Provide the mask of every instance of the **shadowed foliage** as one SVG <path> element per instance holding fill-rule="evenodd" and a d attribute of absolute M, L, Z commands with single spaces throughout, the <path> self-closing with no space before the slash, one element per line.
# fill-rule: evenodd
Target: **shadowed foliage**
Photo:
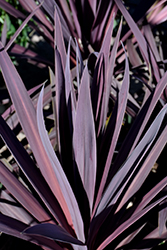
<path fill-rule="evenodd" d="M 149 1 L 142 10 L 143 0 L 138 5 L 140 12 L 136 9 L 130 14 L 121 0 L 107 1 L 77 1 L 73 0 L 56 1 L 52 0 L 38 1 L 28 0 L 19 2 L 27 12 L 27 16 L 4 0 L 0 0 L 0 7 L 14 16 L 24 21 L 10 40 L 6 41 L 6 26 L 4 25 L 0 45 L 0 67 L 12 104 L 0 117 L 1 150 L 0 171 L 0 232 L 34 243 L 43 249 L 72 249 L 76 250 L 129 249 L 153 249 L 158 246 L 166 245 L 167 233 L 166 225 L 167 213 L 167 172 L 163 158 L 166 152 L 167 130 L 166 111 L 167 113 L 166 94 L 167 81 L 166 62 L 161 44 L 156 44 L 152 28 L 165 21 L 167 9 L 164 1 Z M 13 54 L 20 57 L 25 57 L 49 67 L 50 78 L 45 82 L 27 91 L 23 81 L 9 57 Z M 54 61 L 50 61 L 34 52 L 29 47 L 24 54 L 22 46 L 14 44 L 16 38 L 27 24 L 45 39 L 54 52 Z M 141 97 L 136 89 L 132 91 L 135 85 L 140 84 Z"/>

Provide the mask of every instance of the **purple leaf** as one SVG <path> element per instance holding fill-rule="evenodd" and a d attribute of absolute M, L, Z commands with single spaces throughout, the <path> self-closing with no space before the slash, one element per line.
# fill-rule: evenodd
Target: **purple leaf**
<path fill-rule="evenodd" d="M 69 216 L 72 218 L 72 222 L 74 226 L 74 230 L 75 230 L 78 237 L 80 240 L 84 241 L 83 223 L 78 206 L 77 202 L 74 195 L 70 185 L 67 179 L 58 159 L 56 155 L 49 139 L 48 136 L 47 132 L 45 128 L 43 116 L 42 111 L 43 111 L 42 106 L 43 92 L 43 88 L 42 90 L 39 97 L 37 109 L 37 121 L 39 133 L 42 142 L 45 148 L 50 162 L 51 162 L 52 168 L 52 173 L 53 179 L 57 179 L 58 184 L 62 193 L 65 198 L 65 199 L 68 209 Z M 51 179 L 48 180 L 51 182 Z"/>
<path fill-rule="evenodd" d="M 65 15 L 64 16 L 64 12 L 61 7 L 61 4 L 59 4 L 59 7 L 56 3 L 55 7 L 56 5 L 57 12 L 59 16 L 60 21 L 62 29 L 63 36 L 66 42 L 68 43 L 70 39 L 71 35 L 73 38 L 76 37 L 76 34 L 73 27 L 73 21 L 71 26 L 67 19 Z M 73 39 L 72 38 L 71 45 L 73 48 L 75 52 L 75 44 Z M 66 0 L 64 0 L 65 4 L 66 6 L 67 4 Z M 67 8 L 69 8 L 68 5 Z M 62 4 L 62 1 L 61 2 Z M 70 14 L 71 16 L 71 13 Z"/>
<path fill-rule="evenodd" d="M 106 162 L 105 167 L 103 174 L 98 192 L 98 193 L 94 209 L 96 209 L 99 202 L 101 198 L 106 182 L 109 170 L 114 152 L 120 131 L 122 124 L 125 112 L 128 94 L 129 84 L 129 69 L 128 60 L 126 56 L 126 60 L 125 73 L 121 89 L 119 93 L 118 100 L 118 111 L 116 120 L 116 124 L 113 136 L 109 150 L 109 151 Z"/>
<path fill-rule="evenodd" d="M 0 7 L 6 11 L 8 13 L 18 19 L 25 20 L 26 18 L 26 17 L 23 13 L 16 9 L 10 4 L 4 0 L 1 0 L 0 3 Z M 40 30 L 38 26 L 31 21 L 29 21 L 29 26 L 33 29 L 35 29 L 39 34 L 43 33 L 41 34 L 47 39 L 49 38 L 52 43 L 53 38 L 46 28 L 45 27 L 41 25 L 41 23 L 37 20 L 38 25 L 42 27 L 45 32 L 45 33 Z"/>
<path fill-rule="evenodd" d="M 26 235 L 22 234 L 22 232 L 29 226 L 19 221 L 9 217 L 2 214 L 0 214 L 0 231 L 6 234 L 12 235 L 12 236 L 23 239 L 23 240 L 30 241 L 38 245 L 42 246 L 46 246 L 54 250 L 62 250 L 64 249 L 54 242 L 52 240 L 37 236 L 34 236 L 33 239 L 30 237 Z"/>
<path fill-rule="evenodd" d="M 147 132 L 143 138 L 126 161 L 111 181 L 106 190 L 103 196 L 97 209 L 96 215 L 97 214 L 98 214 L 107 206 L 115 204 L 115 203 L 126 186 L 137 167 L 140 162 L 153 142 L 157 134 L 160 127 L 162 121 L 167 110 L 167 104 L 161 111 L 152 124 L 150 128 Z M 139 159 L 137 163 L 136 161 L 138 156 L 142 153 L 142 155 Z M 129 173 L 130 169 L 132 169 L 130 173 L 126 179 L 125 180 L 125 176 Z M 121 206 L 119 206 L 117 210 L 119 210 Z M 134 167 L 133 165 L 135 161 L 136 162 Z M 120 183 L 121 187 L 119 188 Z"/>
<path fill-rule="evenodd" d="M 166 177 L 163 179 L 153 188 L 143 197 L 141 202 L 140 203 L 137 207 L 135 211 L 133 212 L 136 213 L 140 211 L 145 207 L 146 207 L 146 205 L 150 203 L 153 198 L 157 196 L 156 195 L 166 187 L 167 183 L 167 177 Z"/>
<path fill-rule="evenodd" d="M 1 0 L 0 3 L 0 7 L 8 13 L 17 18 L 24 19 L 26 18 L 24 14 L 18 10 L 16 9 L 10 4 L 4 0 Z"/>
<path fill-rule="evenodd" d="M 113 80 L 111 80 L 113 76 L 114 68 L 116 59 L 116 55 L 120 39 L 120 36 L 122 28 L 122 19 L 121 19 L 119 27 L 114 43 L 110 56 L 108 68 L 108 77 L 107 75 L 108 79 L 107 78 L 108 82 L 108 85 L 111 85 L 111 81 Z"/>
<path fill-rule="evenodd" d="M 64 215 L 57 201 L 49 188 L 41 174 L 37 169 L 34 163 L 26 151 L 21 144 L 17 139 L 14 134 L 7 125 L 0 115 L 0 129 L 1 135 L 10 150 L 18 163 L 23 172 L 30 182 L 33 187 L 39 195 L 44 202 L 45 204 L 56 220 L 68 230 L 69 230 L 69 226 L 67 225 L 67 221 L 65 220 Z"/>
<path fill-rule="evenodd" d="M 128 12 L 123 4 L 120 0 L 115 0 L 115 2 L 119 9 L 122 13 L 129 26 L 135 37 L 142 52 L 144 58 L 147 64 L 149 65 L 149 59 L 147 49 L 147 45 L 145 40 L 144 37 L 134 21 Z"/>
<path fill-rule="evenodd" d="M 93 13 L 95 16 L 96 10 L 97 0 L 88 0 Z"/>
<path fill-rule="evenodd" d="M 61 157 L 61 162 L 62 166 L 71 185 L 73 187 L 74 183 L 74 179 L 72 174 L 71 173 L 73 164 L 71 154 L 72 156 L 72 135 L 70 129 L 70 125 L 67 107 L 66 103 L 65 90 L 65 82 L 63 69 L 59 52 L 56 48 L 55 53 L 55 76 L 56 90 L 56 94 L 55 99 L 56 97 L 56 110 L 57 122 L 58 128 L 57 126 L 58 140 L 58 146 Z"/>
<path fill-rule="evenodd" d="M 38 9 L 35 14 L 37 18 L 41 21 L 42 25 L 41 25 L 44 30 L 48 30 L 44 27 L 46 27 L 51 31 L 53 31 L 53 27 L 49 21 L 47 19 L 45 15 L 42 11 L 43 10 Z M 38 4 L 36 4 L 34 0 L 30 0 L 26 1 L 22 0 L 19 0 L 20 4 L 22 5 L 24 9 L 28 11 L 30 13 L 34 11 L 36 9 L 37 5 Z M 41 5 L 38 5 L 39 6 L 43 5 L 44 2 L 42 2 Z"/>
<path fill-rule="evenodd" d="M 154 94 L 151 100 L 151 102 L 148 109 L 144 119 L 143 120 L 142 124 L 141 125 L 137 135 L 134 141 L 133 146 L 131 150 L 132 151 L 136 145 L 146 125 L 150 116 L 153 111 L 155 106 L 159 99 L 162 93 L 166 86 L 167 78 L 167 71 L 162 78 L 160 80 L 155 89 Z"/>
<path fill-rule="evenodd" d="M 87 65 L 84 70 L 79 91 L 78 101 L 76 111 L 76 117 L 74 127 L 73 143 L 75 160 L 77 164 L 80 175 L 90 203 L 90 208 L 92 209 L 94 194 L 95 185 L 96 171 L 96 141 L 94 121 L 92 108 L 91 103 L 89 77 Z"/>
<path fill-rule="evenodd" d="M 103 92 L 102 105 L 99 126 L 100 129 L 104 130 L 105 125 L 107 116 L 108 105 L 111 88 L 111 84 L 107 81 L 109 79 L 105 79 L 107 75 L 109 68 L 108 69 L 109 61 L 109 53 L 111 44 L 111 40 L 113 28 L 114 20 L 114 16 L 113 16 L 110 24 L 107 31 L 105 36 L 104 39 L 102 46 L 100 50 L 99 55 L 97 61 L 102 53 L 104 56 L 104 76 L 103 74 L 104 82 L 104 88 Z M 98 132 L 99 134 L 99 131 Z"/>
<path fill-rule="evenodd" d="M 107 31 L 107 29 L 110 25 L 111 21 L 116 14 L 118 9 L 116 5 L 113 6 L 113 1 L 110 1 L 106 0 L 105 2 L 103 1 L 99 1 L 98 9 L 97 10 L 94 20 L 91 30 L 91 44 L 93 44 L 94 49 L 98 51 L 100 50 L 101 46 Z"/>
<path fill-rule="evenodd" d="M 39 68 L 43 68 L 47 66 L 49 66 L 53 67 L 53 65 L 52 61 L 49 60 L 44 57 L 43 56 L 36 53 L 30 49 L 25 48 L 21 46 L 18 44 L 12 44 L 14 45 L 10 48 L 9 52 L 11 56 L 15 56 L 21 58 L 30 59 L 38 63 L 37 65 Z"/>
<path fill-rule="evenodd" d="M 34 220 L 32 215 L 30 214 L 9 194 L 8 190 L 2 190 L 0 196 L 1 201 L 0 204 L 0 210 L 4 215 L 9 216 L 14 219 L 16 219 L 28 225 L 34 225 L 34 222 L 36 225 L 36 222 Z"/>
<path fill-rule="evenodd" d="M 158 51 L 157 46 L 155 42 L 155 40 L 151 30 L 151 27 L 148 25 L 144 25 L 146 26 L 143 26 L 144 33 L 151 50 L 151 55 L 152 65 L 153 63 L 152 67 L 157 80 L 161 77 L 160 76 L 159 72 L 161 72 L 161 76 L 165 75 L 164 74 L 164 70 L 163 69 L 159 69 L 158 64 L 157 66 L 157 62 L 161 61 L 160 55 Z"/>
<path fill-rule="evenodd" d="M 161 152 L 165 145 L 167 140 L 167 126 L 159 137 L 157 141 L 149 154 L 146 159 L 139 171 L 136 175 L 129 187 L 122 200 L 121 199 L 120 207 L 134 194 L 137 192 L 142 185 L 151 170 L 152 167 L 156 161 Z"/>
<path fill-rule="evenodd" d="M 77 239 L 73 237 L 66 231 L 61 227 L 60 226 L 47 223 L 41 223 L 43 224 L 33 226 L 28 228 L 23 231 L 23 235 L 33 236 L 36 235 L 41 236 L 58 241 L 63 242 L 80 245 L 84 245 L 82 242 Z"/>
<path fill-rule="evenodd" d="M 0 49 L 2 49 L 0 53 L 0 64 L 3 75 L 9 92 L 19 118 L 21 124 L 29 142 L 32 150 L 37 161 L 39 167 L 44 177 L 47 181 L 52 191 L 58 200 L 59 203 L 64 212 L 69 223 L 71 225 L 73 224 L 71 218 L 65 199 L 62 194 L 61 190 L 56 178 L 53 174 L 53 170 L 52 165 L 47 155 L 46 150 L 41 141 L 38 131 L 37 123 L 36 118 L 36 113 L 30 98 L 29 97 L 23 83 L 14 66 L 7 53 L 3 49 L 1 43 L 0 44 Z"/>
<path fill-rule="evenodd" d="M 55 9 L 54 17 L 55 27 L 55 45 L 60 53 L 63 69 L 64 70 L 65 70 L 66 60 L 66 52 L 63 36 L 60 20 L 58 14 L 56 7 Z"/>
<path fill-rule="evenodd" d="M 97 250 L 101 250 L 103 249 L 112 241 L 117 237 L 124 231 L 129 227 L 132 225 L 146 214 L 152 209 L 165 199 L 167 196 L 164 197 L 156 201 L 141 211 L 140 211 L 137 213 L 136 213 L 123 223 L 109 236 L 105 239 L 101 245 L 97 248 Z"/>
<path fill-rule="evenodd" d="M 104 80 L 105 82 L 104 75 L 105 77 L 104 69 L 105 65 L 104 64 L 104 56 L 102 53 L 98 60 L 94 73 L 91 89 L 91 94 L 92 104 L 94 116 L 95 121 L 99 123 L 99 117 L 101 113 L 101 105 L 103 93 L 104 87 Z M 101 124 L 98 124 L 97 127 L 98 135 L 100 132 L 101 128 Z"/>
<path fill-rule="evenodd" d="M 164 189 L 167 184 L 167 177 L 166 177 L 163 179 L 153 188 L 143 197 L 141 202 L 140 203 L 137 207 L 135 211 L 135 213 L 142 210 L 154 197 L 156 197 L 157 194 Z"/>
<path fill-rule="evenodd" d="M 125 245 L 126 245 L 132 241 L 135 237 L 137 235 L 138 235 L 143 228 L 146 224 L 145 222 L 145 224 L 140 227 L 140 228 L 136 230 L 125 238 L 125 239 L 122 240 L 117 247 L 118 250 L 119 248 L 124 246 Z"/>
<path fill-rule="evenodd" d="M 77 31 L 78 39 L 82 39 L 82 33 L 80 25 L 78 18 L 77 13 L 76 5 L 74 4 L 74 0 L 69 0 L 69 2 L 71 9 L 73 17 L 76 30 Z"/>
<path fill-rule="evenodd" d="M 57 107 L 55 95 L 56 95 L 55 80 L 55 76 L 51 68 L 49 68 L 50 82 L 51 83 L 52 97 L 53 112 L 54 120 L 54 125 L 55 123 L 54 129 L 56 133 L 55 134 L 56 142 L 53 148 L 55 148 L 57 146 L 59 153 L 60 151 L 60 145 L 59 138 L 58 123 L 57 111 Z"/>
<path fill-rule="evenodd" d="M 31 12 L 31 13 L 24 21 L 17 30 L 13 36 L 10 40 L 5 47 L 6 52 L 7 51 L 18 36 L 21 32 L 28 22 L 39 9 L 41 6 L 42 5 L 40 5 L 35 8 L 37 9 L 33 9 L 35 10 Z"/>
<path fill-rule="evenodd" d="M 10 217 L 6 216 L 1 213 L 0 214 L 0 231 L 10 235 L 14 236 L 18 238 L 21 238 L 25 240 L 31 239 L 27 236 L 19 233 L 26 229 L 27 225 L 21 222 Z"/>
<path fill-rule="evenodd" d="M 129 58 L 130 61 L 133 66 L 136 67 L 143 64 L 142 63 L 142 62 L 137 52 L 133 43 L 132 44 L 132 39 L 127 39 L 126 46 L 127 44 L 127 50 Z"/>
<path fill-rule="evenodd" d="M 53 21 L 54 19 L 54 9 L 56 4 L 54 0 L 48 0 L 50 1 L 46 0 L 45 1 L 39 0 L 40 3 L 43 3 L 43 7 L 45 10 L 49 15 L 52 19 Z"/>
<path fill-rule="evenodd" d="M 166 229 L 167 214 L 167 209 L 166 202 L 167 204 L 167 199 L 163 201 L 160 203 L 160 206 L 164 204 L 165 206 L 165 207 L 161 209 L 163 210 L 160 210 L 159 215 L 159 235 L 162 236 L 164 229 Z"/>
<path fill-rule="evenodd" d="M 81 53 L 79 48 L 77 40 L 75 38 L 76 46 L 76 68 L 77 82 L 78 92 L 79 90 L 80 80 L 82 76 L 84 68 L 84 66 Z"/>
<path fill-rule="evenodd" d="M 74 87 L 72 83 L 70 67 L 70 54 L 71 38 L 70 38 L 68 46 L 67 56 L 66 61 L 65 72 L 64 77 L 65 75 L 65 88 L 66 100 L 66 104 L 68 108 L 68 113 L 70 125 L 71 133 L 72 135 L 74 121 L 75 119 L 76 102 L 76 98 L 74 90 Z"/>
<path fill-rule="evenodd" d="M 48 215 L 37 201 L 33 196 L 18 180 L 7 168 L 5 165 L 8 163 L 1 159 L 0 164 L 0 182 L 7 188 L 9 192 L 11 192 L 14 197 L 25 207 L 25 209 L 29 211 L 37 220 L 43 222 L 41 221 L 49 220 L 50 218 Z"/>
<path fill-rule="evenodd" d="M 155 16 L 149 21 L 152 25 L 159 25 L 161 23 L 166 21 L 167 19 L 167 6 L 165 6 L 161 9 L 163 10 L 158 11 L 160 12 L 155 14 L 157 15 L 153 15 Z"/>

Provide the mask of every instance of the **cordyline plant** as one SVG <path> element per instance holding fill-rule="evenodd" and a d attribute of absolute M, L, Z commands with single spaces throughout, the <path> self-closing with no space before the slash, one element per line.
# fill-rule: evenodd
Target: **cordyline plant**
<path fill-rule="evenodd" d="M 15 159 L 8 162 L 2 155 L 0 162 L 0 182 L 2 183 L 0 205 L 0 231 L 7 234 L 32 242 L 46 249 L 151 249 L 161 243 L 167 239 L 166 219 L 167 215 L 167 177 L 158 178 L 155 183 L 150 183 L 148 188 L 146 184 L 150 172 L 159 157 L 167 142 L 166 99 L 167 73 L 163 67 L 165 61 L 157 48 L 149 25 L 145 25 L 142 33 L 125 8 L 121 1 L 114 0 L 115 9 L 108 20 L 105 35 L 99 43 L 97 38 L 98 53 L 92 52 L 84 62 L 76 39 L 69 38 L 67 50 L 64 41 L 58 7 L 52 8 L 54 23 L 54 35 L 55 64 L 54 73 L 50 68 L 50 86 L 38 86 L 27 92 L 22 81 L 13 64 L 7 52 L 22 28 L 35 13 L 40 10 L 40 5 L 33 11 L 6 46 L 0 43 L 0 67 L 13 104 L 0 118 L 0 133 L 2 138 Z M 126 49 L 120 40 L 122 25 L 122 19 L 111 50 L 111 40 L 116 9 L 121 11 L 134 37 L 126 42 Z M 130 79 L 131 75 L 145 84 L 145 94 L 142 104 L 138 104 L 129 92 Z M 18 120 L 21 126 L 21 133 L 26 135 L 27 142 L 24 148 L 16 136 L 19 128 Z M 124 127 L 126 114 L 134 119 L 129 130 L 124 136 Z M 122 55 L 121 66 L 117 68 L 118 49 Z M 75 69 L 70 69 L 70 56 L 74 58 L 75 54 Z M 96 10 L 101 1 L 92 1 L 92 9 Z M 55 1 L 44 1 L 43 6 L 48 6 Z M 152 224 L 152 216 L 158 221 Z M 140 50 L 140 54 L 135 48 L 136 43 Z M 19 1 L 26 4 L 34 1 Z M 45 109 L 52 103 L 53 108 Z M 147 69 L 144 71 L 143 60 Z M 157 17 L 151 15 L 153 19 Z"/>

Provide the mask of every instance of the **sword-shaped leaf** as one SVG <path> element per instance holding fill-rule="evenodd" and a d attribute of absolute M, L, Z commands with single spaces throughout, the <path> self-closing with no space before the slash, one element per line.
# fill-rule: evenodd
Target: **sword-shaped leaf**
<path fill-rule="evenodd" d="M 74 227 L 74 231 L 75 230 L 78 237 L 80 239 L 84 242 L 83 222 L 81 216 L 76 199 L 70 185 L 57 157 L 52 146 L 45 128 L 43 116 L 42 111 L 43 111 L 42 107 L 43 93 L 43 88 L 39 97 L 37 109 L 37 121 L 39 133 L 42 142 L 46 150 L 46 152 L 50 161 L 51 162 L 53 171 L 52 174 L 56 176 L 56 180 L 57 178 L 62 193 L 66 201 Z"/>
<path fill-rule="evenodd" d="M 162 198 L 148 206 L 144 209 L 141 211 L 140 211 L 132 216 L 118 227 L 111 235 L 107 237 L 97 249 L 97 250 L 101 250 L 103 249 L 112 241 L 117 237 L 124 231 L 129 227 L 135 223 L 135 222 L 139 220 L 152 209 L 165 199 L 167 196 L 166 196 Z"/>
<path fill-rule="evenodd" d="M 88 197 L 91 210 L 93 204 L 95 184 L 96 172 L 96 141 L 94 121 L 92 107 L 91 103 L 90 90 L 89 77 L 87 65 L 84 70 L 81 82 L 79 93 L 77 106 L 76 111 L 76 117 L 74 127 L 73 143 L 75 160 L 78 167 L 79 172 L 85 189 Z"/>
<path fill-rule="evenodd" d="M 70 225 L 73 225 L 72 220 L 65 199 L 62 194 L 60 187 L 57 180 L 54 175 L 52 165 L 47 155 L 46 150 L 44 146 L 41 141 L 38 131 L 37 123 L 36 118 L 36 112 L 33 105 L 31 100 L 28 95 L 24 85 L 22 81 L 13 64 L 8 55 L 3 48 L 2 44 L 0 42 L 0 50 L 1 48 L 0 57 L 0 66 L 9 92 L 17 113 L 21 124 L 24 131 L 30 144 L 32 150 L 37 161 L 37 163 L 44 177 L 47 181 L 52 191 L 58 200 L 60 205 L 63 210 Z"/>
<path fill-rule="evenodd" d="M 98 193 L 94 209 L 96 209 L 99 202 L 101 198 L 106 182 L 112 159 L 116 145 L 122 124 L 124 116 L 127 103 L 128 94 L 129 84 L 129 69 L 128 60 L 126 56 L 126 60 L 125 73 L 123 81 L 122 86 L 118 95 L 118 106 L 116 122 L 114 133 L 112 139 L 109 150 L 105 165 L 105 166 Z M 111 116 L 110 120 L 112 118 Z"/>
<path fill-rule="evenodd" d="M 0 181 L 7 189 L 18 201 L 20 203 L 25 207 L 25 209 L 29 211 L 37 220 L 42 222 L 43 221 L 50 220 L 50 217 L 45 211 L 34 197 L 25 187 L 22 183 L 20 183 L 18 179 L 8 170 L 6 166 L 7 164 L 4 159 L 1 159 L 0 164 Z"/>
<path fill-rule="evenodd" d="M 23 231 L 23 235 L 27 235 L 32 237 L 35 235 L 42 236 L 46 238 L 52 239 L 58 241 L 63 242 L 80 245 L 84 245 L 82 242 L 77 239 L 73 237 L 66 231 L 61 227 L 60 226 L 47 223 L 41 223 L 41 224 L 33 226 L 28 228 Z"/>

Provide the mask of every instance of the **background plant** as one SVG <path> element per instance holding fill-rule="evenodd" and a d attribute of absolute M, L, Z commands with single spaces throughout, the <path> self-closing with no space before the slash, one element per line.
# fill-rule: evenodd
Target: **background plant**
<path fill-rule="evenodd" d="M 116 0 L 112 4 L 109 25 L 104 33 L 104 22 L 98 23 L 105 35 L 101 42 L 83 33 L 81 42 L 77 42 L 73 37 L 64 43 L 74 30 L 67 30 L 68 24 L 68 17 L 65 23 L 58 7 L 47 9 L 54 11 L 53 15 L 55 36 L 49 42 L 53 45 L 55 56 L 55 68 L 50 69 L 50 84 L 39 92 L 41 85 L 27 92 L 21 79 L 6 52 L 29 19 L 39 11 L 39 7 L 34 10 L 6 46 L 1 43 L 0 62 L 2 72 L 14 106 L 10 107 L 2 116 L 7 122 L 0 118 L 1 135 L 14 158 L 6 160 L 2 157 L 1 164 L 1 180 L 3 187 L 1 194 L 1 212 L 0 231 L 39 244 L 42 248 L 59 249 L 67 248 L 82 249 L 151 249 L 166 240 L 166 175 L 161 153 L 166 145 L 166 86 L 167 78 L 161 45 L 157 48 L 149 24 L 142 25 L 142 33 L 121 2 Z M 129 92 L 130 79 L 139 80 L 144 84 L 143 97 L 141 101 L 137 100 Z M 115 17 L 118 10 L 122 13 L 131 31 L 123 37 L 121 30 L 126 28 L 120 20 L 116 37 L 113 31 Z M 150 10 L 152 23 L 158 22 L 157 17 L 159 12 L 162 23 L 162 9 L 158 8 L 164 3 L 161 1 Z M 157 171 L 161 170 L 162 174 L 153 179 L 152 170 Z M 52 6 L 54 1 L 44 1 L 43 7 Z M 20 134 L 24 149 L 13 133 Z M 131 116 L 132 122 L 130 127 L 125 120 Z M 132 39 L 127 40 L 127 35 L 134 33 Z M 115 38 L 111 48 L 111 41 L 112 33 Z M 96 46 L 98 53 L 93 50 Z M 120 41 L 122 35 L 123 46 Z M 30 6 L 33 1 L 27 2 Z M 45 107 L 43 119 L 43 106 Z M 97 5 L 101 2 L 93 2 Z M 90 43 L 84 42 L 89 39 Z M 77 18 L 75 22 L 77 27 Z M 166 243 L 161 245 L 165 247 Z M 70 69 L 73 64 L 74 68 Z"/>

